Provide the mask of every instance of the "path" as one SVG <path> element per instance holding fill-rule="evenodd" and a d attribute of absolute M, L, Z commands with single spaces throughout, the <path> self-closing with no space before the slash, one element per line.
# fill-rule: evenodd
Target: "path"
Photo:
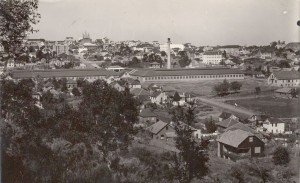
<path fill-rule="evenodd" d="M 255 113 L 255 112 L 245 108 L 239 107 L 241 106 L 236 107 L 232 105 L 221 102 L 217 100 L 205 98 L 203 97 L 197 97 L 196 100 L 207 104 L 215 107 L 220 108 L 229 112 L 237 113 L 242 114 L 248 116 L 252 116 L 257 113 Z"/>
<path fill-rule="evenodd" d="M 261 95 L 257 96 L 253 95 L 255 96 L 251 95 L 253 96 L 246 96 L 236 97 L 224 98 L 220 98 L 214 99 L 212 100 L 224 102 L 226 101 L 233 100 L 237 100 L 250 99 L 259 98 L 270 97 L 270 95 Z"/>

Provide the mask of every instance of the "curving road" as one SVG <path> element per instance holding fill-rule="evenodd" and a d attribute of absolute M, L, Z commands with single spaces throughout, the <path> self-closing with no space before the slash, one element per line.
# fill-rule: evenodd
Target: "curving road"
<path fill-rule="evenodd" d="M 252 116 L 256 114 L 258 114 L 257 113 L 251 110 L 244 108 L 243 108 L 239 106 L 236 107 L 232 105 L 225 103 L 221 102 L 220 100 L 210 99 L 202 97 L 196 97 L 196 100 L 203 103 L 219 108 L 229 112 L 243 114 L 243 115 Z"/>

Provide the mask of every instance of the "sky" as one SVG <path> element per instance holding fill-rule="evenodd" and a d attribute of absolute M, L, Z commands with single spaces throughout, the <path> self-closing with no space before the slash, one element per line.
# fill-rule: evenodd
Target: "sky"
<path fill-rule="evenodd" d="M 93 40 L 100 38 L 107 37 L 115 41 L 134 40 L 149 41 L 147 42 L 157 41 L 164 43 L 170 37 L 173 43 L 191 43 L 196 46 L 217 45 L 230 45 L 234 44 L 245 45 L 266 45 L 273 41 L 283 40 L 287 42 L 291 42 L 300 41 L 300 27 L 296 25 L 300 17 L 300 0 L 40 0 L 38 12 L 41 14 L 41 20 L 39 24 L 35 26 L 40 31 L 30 36 L 32 38 L 43 38 L 47 40 L 63 40 L 67 37 L 71 36 L 76 39 L 80 38 L 85 31 L 88 32 Z"/>

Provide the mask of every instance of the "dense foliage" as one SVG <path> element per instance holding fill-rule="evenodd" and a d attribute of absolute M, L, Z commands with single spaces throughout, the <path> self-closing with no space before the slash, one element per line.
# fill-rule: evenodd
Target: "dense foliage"
<path fill-rule="evenodd" d="M 23 40 L 27 37 L 29 33 L 35 32 L 32 25 L 36 24 L 39 20 L 40 16 L 36 11 L 38 7 L 38 0 L 4 0 L 0 2 L 0 38 L 1 36 L 0 42 L 4 47 L 6 54 L 7 52 L 10 58 L 16 58 L 20 56 L 24 51 L 25 47 L 24 48 Z"/>
<path fill-rule="evenodd" d="M 280 146 L 278 147 L 277 147 L 273 153 L 273 161 L 275 165 L 286 165 L 290 162 L 290 158 L 288 150 L 285 148 Z"/>
<path fill-rule="evenodd" d="M 121 93 L 107 85 L 105 82 L 98 80 L 91 84 L 86 84 L 83 90 L 83 98 L 78 109 L 70 107 L 64 98 L 55 101 L 52 94 L 48 92 L 42 96 L 43 103 L 54 106 L 49 108 L 45 104 L 45 109 L 39 109 L 36 105 L 36 101 L 32 96 L 33 92 L 35 88 L 32 80 L 22 80 L 18 83 L 8 80 L 3 80 L 1 90 L 3 98 L 1 107 L 2 114 L 5 118 L 2 128 L 4 139 L 4 153 L 5 159 L 3 167 L 4 171 L 4 182 L 85 182 L 88 180 L 95 180 L 112 179 L 111 163 L 120 152 L 126 151 L 135 133 L 133 126 L 137 119 L 138 112 L 136 106 L 136 102 L 132 97 L 127 90 Z"/>

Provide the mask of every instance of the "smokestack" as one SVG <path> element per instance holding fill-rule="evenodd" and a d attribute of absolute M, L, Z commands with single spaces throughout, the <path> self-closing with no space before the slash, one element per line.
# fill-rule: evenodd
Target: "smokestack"
<path fill-rule="evenodd" d="M 171 55 L 170 57 L 171 51 L 170 45 L 171 43 L 170 38 L 168 38 L 167 47 L 167 58 L 168 56 L 167 61 L 167 69 L 171 69 Z"/>

